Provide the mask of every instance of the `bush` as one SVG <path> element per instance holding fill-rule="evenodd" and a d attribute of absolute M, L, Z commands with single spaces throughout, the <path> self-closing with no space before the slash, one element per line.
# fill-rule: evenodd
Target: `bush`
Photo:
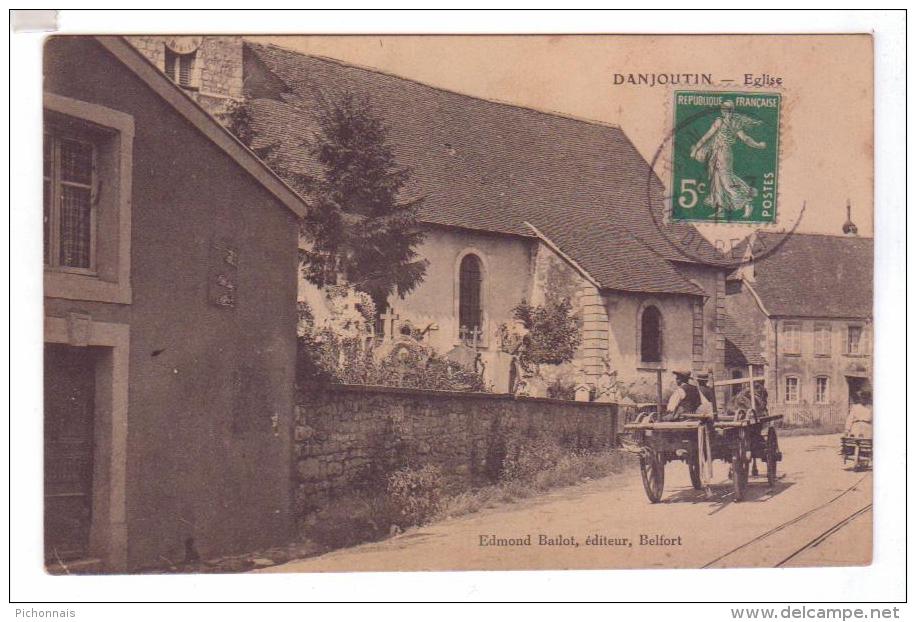
<path fill-rule="evenodd" d="M 341 384 L 355 384 L 436 390 L 475 392 L 486 392 L 487 388 L 481 375 L 448 359 L 420 343 L 406 341 L 401 343 L 387 355 L 379 357 L 372 345 L 356 338 L 342 338 L 327 329 L 299 336 L 297 374 L 300 385 L 328 383 Z"/>
<path fill-rule="evenodd" d="M 546 437 L 526 438 L 511 443 L 507 449 L 502 468 L 500 479 L 508 481 L 518 480 L 524 482 L 532 482 L 539 473 L 556 467 L 567 452 L 557 441 Z"/>
<path fill-rule="evenodd" d="M 401 528 L 424 524 L 437 514 L 441 505 L 444 487 L 441 469 L 433 465 L 427 465 L 418 469 L 407 467 L 397 470 L 388 477 L 386 492 L 393 511 L 395 522 Z"/>
<path fill-rule="evenodd" d="M 380 477 L 383 487 L 371 485 L 377 480 L 370 476 L 363 487 L 336 498 L 307 517 L 303 526 L 304 536 L 320 545 L 332 549 L 353 546 L 365 542 L 377 541 L 409 527 L 425 524 L 438 515 L 444 495 L 444 482 L 441 470 L 432 464 L 419 468 L 405 467 Z"/>
<path fill-rule="evenodd" d="M 376 541 L 388 536 L 390 531 L 392 511 L 389 499 L 383 495 L 358 492 L 334 499 L 332 503 L 326 506 L 309 516 L 304 526 L 305 536 L 322 546 L 332 549 L 354 546 L 364 542 Z"/>
<path fill-rule="evenodd" d="M 547 364 L 558 365 L 572 360 L 581 342 L 581 333 L 576 314 L 571 313 L 572 306 L 568 297 L 561 300 L 549 298 L 543 306 L 533 306 L 524 300 L 513 310 L 515 318 L 521 322 L 528 333 L 524 338 L 522 347 L 518 349 L 518 354 L 524 366 Z"/>
<path fill-rule="evenodd" d="M 543 449 L 550 442 L 538 441 L 519 444 L 521 460 L 511 458 L 506 476 L 512 475 L 515 479 L 504 479 L 495 484 L 456 494 L 446 500 L 440 513 L 441 517 L 455 517 L 473 513 L 485 508 L 494 507 L 500 503 L 511 503 L 551 489 L 578 484 L 584 481 L 598 479 L 636 467 L 636 458 L 630 453 L 620 450 L 599 451 L 594 453 L 559 449 L 559 455 L 554 447 L 549 447 L 550 458 L 543 460 L 543 463 L 555 463 L 550 467 L 540 471 L 536 467 L 538 460 L 533 457 L 539 446 Z"/>

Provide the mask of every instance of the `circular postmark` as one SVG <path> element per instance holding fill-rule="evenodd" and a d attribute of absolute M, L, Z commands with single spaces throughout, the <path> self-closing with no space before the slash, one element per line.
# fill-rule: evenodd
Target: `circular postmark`
<path fill-rule="evenodd" d="M 646 188 L 649 215 L 669 250 L 688 261 L 718 265 L 725 268 L 737 268 L 752 259 L 757 260 L 777 250 L 796 230 L 805 212 L 804 202 L 795 218 L 786 219 L 786 210 L 778 210 L 779 119 L 781 96 L 775 93 L 702 91 L 675 91 L 673 128 L 656 150 L 649 167 Z M 663 178 L 669 179 L 671 192 L 665 192 Z M 767 236 L 753 235 L 765 231 Z"/>

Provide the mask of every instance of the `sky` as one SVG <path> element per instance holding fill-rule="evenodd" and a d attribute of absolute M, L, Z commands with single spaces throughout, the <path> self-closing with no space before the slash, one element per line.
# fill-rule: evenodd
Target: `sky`
<path fill-rule="evenodd" d="M 873 49 L 870 35 L 721 35 L 687 36 L 622 35 L 449 36 L 359 36 L 262 36 L 249 39 L 377 69 L 461 93 L 620 126 L 648 162 L 652 160 L 672 128 L 673 89 L 691 87 L 665 85 L 637 84 L 628 83 L 629 74 L 680 74 L 707 74 L 713 82 L 702 89 L 777 92 L 782 94 L 779 174 L 778 227 L 791 227 L 802 214 L 797 231 L 839 234 L 845 221 L 847 200 L 852 204 L 852 217 L 862 235 L 873 235 Z M 748 75 L 761 86 L 743 85 Z"/>

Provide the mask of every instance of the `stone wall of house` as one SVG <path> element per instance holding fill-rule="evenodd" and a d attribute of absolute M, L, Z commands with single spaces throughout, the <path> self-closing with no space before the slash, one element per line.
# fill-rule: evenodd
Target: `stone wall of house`
<path fill-rule="evenodd" d="M 297 400 L 294 428 L 296 503 L 300 515 L 315 510 L 332 498 L 371 484 L 373 474 L 386 473 L 403 466 L 420 467 L 429 464 L 440 466 L 453 485 L 465 486 L 490 482 L 499 471 L 507 446 L 512 438 L 545 436 L 571 448 L 595 450 L 613 448 L 624 412 L 617 405 L 515 397 L 508 395 L 424 391 L 364 386 L 332 386 L 300 393 Z"/>

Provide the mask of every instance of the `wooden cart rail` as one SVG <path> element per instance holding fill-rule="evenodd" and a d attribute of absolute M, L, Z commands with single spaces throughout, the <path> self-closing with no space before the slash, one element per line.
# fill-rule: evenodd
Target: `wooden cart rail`
<path fill-rule="evenodd" d="M 694 430 L 702 424 L 700 421 L 675 421 L 671 422 L 655 422 L 629 423 L 624 425 L 624 430 Z"/>
<path fill-rule="evenodd" d="M 718 428 L 734 428 L 747 427 L 760 424 L 766 424 L 783 419 L 782 415 L 767 415 L 760 417 L 750 418 L 739 420 L 720 420 L 715 422 L 714 426 Z"/>
<path fill-rule="evenodd" d="M 664 421 L 650 422 L 628 423 L 623 426 L 625 430 L 692 430 L 698 427 L 706 417 L 693 416 L 690 420 L 678 421 Z M 752 419 L 734 420 L 721 420 L 713 422 L 714 428 L 744 428 L 752 426 L 765 424 L 782 419 L 782 415 L 769 415 Z"/>

